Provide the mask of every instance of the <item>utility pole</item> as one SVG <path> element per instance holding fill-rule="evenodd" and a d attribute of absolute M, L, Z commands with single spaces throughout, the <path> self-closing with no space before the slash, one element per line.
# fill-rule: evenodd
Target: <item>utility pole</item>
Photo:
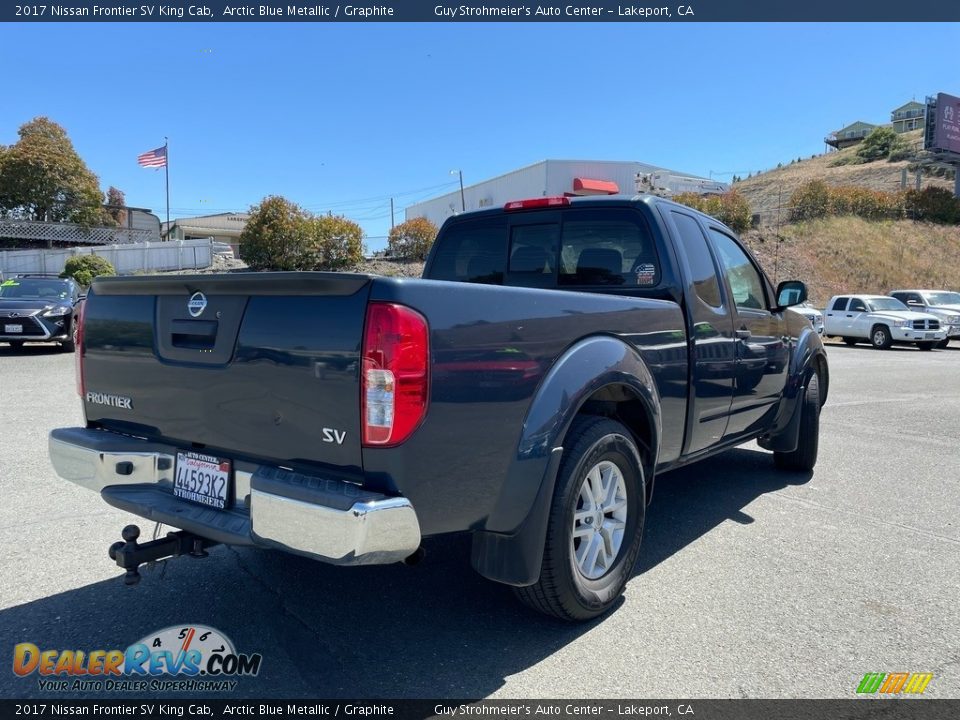
<path fill-rule="evenodd" d="M 462 170 L 451 170 L 450 173 L 451 175 L 456 173 L 459 177 L 459 181 L 461 201 L 461 207 L 463 212 L 465 212 L 465 201 Z"/>
<path fill-rule="evenodd" d="M 395 229 L 394 228 L 394 199 L 390 197 L 390 206 L 391 226 L 391 230 Z"/>
<path fill-rule="evenodd" d="M 782 197 L 782 183 L 778 187 L 778 201 L 777 214 L 776 237 L 775 259 L 774 280 L 774 284 L 776 284 L 778 278 L 779 250 L 781 241 L 780 232 Z"/>

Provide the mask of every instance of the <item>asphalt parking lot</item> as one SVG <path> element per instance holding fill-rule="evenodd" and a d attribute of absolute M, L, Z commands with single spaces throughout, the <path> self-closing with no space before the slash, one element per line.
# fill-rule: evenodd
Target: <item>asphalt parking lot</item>
<path fill-rule="evenodd" d="M 611 614 L 588 625 L 568 626 L 540 617 L 514 602 L 510 589 L 487 582 L 470 570 L 468 541 L 430 542 L 426 561 L 418 567 L 337 568 L 277 553 L 217 547 L 206 560 L 177 559 L 133 588 L 125 587 L 105 551 L 132 518 L 103 504 L 98 496 L 57 479 L 47 461 L 46 439 L 49 429 L 83 422 L 73 380 L 73 356 L 32 345 L 19 354 L 0 344 L 0 654 L 0 697 L 50 696 L 38 690 L 36 677 L 20 679 L 7 666 L 14 643 L 31 642 L 43 648 L 122 648 L 155 630 L 183 623 L 211 624 L 232 638 L 239 651 L 263 653 L 262 673 L 239 683 L 237 697 L 653 697 L 851 697 L 864 672 L 933 672 L 926 697 L 960 697 L 960 345 L 950 349 L 926 353 L 829 345 L 832 385 L 822 417 L 820 461 L 812 478 L 776 473 L 770 455 L 750 445 L 660 479 L 648 519 L 641 559 L 621 605 Z"/>

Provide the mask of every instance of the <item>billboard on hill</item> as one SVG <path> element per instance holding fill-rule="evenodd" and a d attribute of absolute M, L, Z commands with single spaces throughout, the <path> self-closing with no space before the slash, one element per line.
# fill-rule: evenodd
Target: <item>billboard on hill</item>
<path fill-rule="evenodd" d="M 927 108 L 927 131 L 925 137 L 925 149 L 937 152 L 948 152 L 960 155 L 960 98 L 943 93 L 939 93 L 935 99 L 928 99 Z"/>

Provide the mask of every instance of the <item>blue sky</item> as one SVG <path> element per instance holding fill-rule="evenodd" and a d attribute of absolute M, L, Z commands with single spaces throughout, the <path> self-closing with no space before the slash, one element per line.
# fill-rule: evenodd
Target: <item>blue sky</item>
<path fill-rule="evenodd" d="M 462 168 L 466 185 L 547 158 L 636 160 L 724 180 L 822 151 L 825 134 L 857 119 L 884 123 L 895 106 L 940 91 L 960 95 L 960 24 L 631 24 L 627 23 L 419 24 L 75 24 L 0 25 L 0 66 L 11 68 L 0 105 L 0 143 L 14 143 L 19 125 L 41 114 L 61 123 L 102 185 L 124 189 L 129 204 L 165 213 L 163 172 L 138 168 L 135 156 L 170 139 L 171 217 L 246 209 L 268 194 L 281 194 L 313 211 L 332 210 L 357 220 L 371 237 L 389 231 L 389 197 L 395 197 L 400 221 L 404 205 L 457 188 L 450 169 Z"/>

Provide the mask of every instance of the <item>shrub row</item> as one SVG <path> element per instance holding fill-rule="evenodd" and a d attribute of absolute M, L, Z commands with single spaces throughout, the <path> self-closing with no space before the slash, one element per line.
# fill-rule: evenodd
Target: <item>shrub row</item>
<path fill-rule="evenodd" d="M 960 222 L 960 199 L 954 198 L 951 192 L 943 188 L 929 187 L 919 191 L 915 190 L 888 192 L 852 186 L 830 186 L 818 179 L 802 185 L 790 198 L 792 220 L 798 221 L 830 216 L 851 215 L 871 220 L 906 218 L 944 224 L 955 224 Z"/>
<path fill-rule="evenodd" d="M 748 202 L 736 189 L 720 195 L 700 195 L 693 193 L 682 193 L 671 198 L 676 202 L 686 205 L 716 218 L 736 232 L 745 232 L 751 225 L 751 210 Z"/>

